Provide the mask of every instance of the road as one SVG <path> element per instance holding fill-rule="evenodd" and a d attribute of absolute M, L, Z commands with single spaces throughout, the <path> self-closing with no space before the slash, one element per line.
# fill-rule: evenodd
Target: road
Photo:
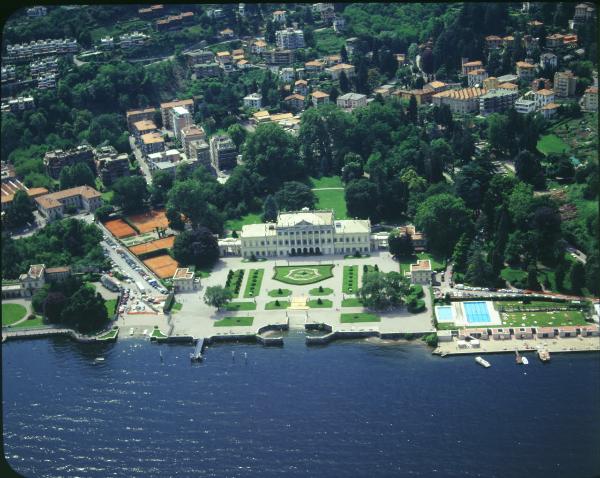
<path fill-rule="evenodd" d="M 587 256 L 582 252 L 574 247 L 570 245 L 566 248 L 566 249 L 569 254 L 574 258 L 584 264 L 586 264 L 587 260 Z"/>
<path fill-rule="evenodd" d="M 147 163 L 143 157 L 141 152 L 135 143 L 135 140 L 133 136 L 129 136 L 129 141 L 131 149 L 139 166 L 148 185 L 152 185 L 152 175 L 149 168 Z"/>

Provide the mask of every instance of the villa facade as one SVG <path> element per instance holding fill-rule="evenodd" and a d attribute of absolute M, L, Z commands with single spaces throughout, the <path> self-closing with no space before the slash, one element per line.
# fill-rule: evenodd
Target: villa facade
<path fill-rule="evenodd" d="M 317 210 L 313 211 L 306 209 L 301 211 L 285 212 L 279 213 L 277 221 L 273 223 L 243 225 L 241 236 L 241 253 L 243 257 L 278 257 L 303 255 L 368 253 L 371 248 L 371 226 L 369 220 L 336 220 L 332 210 Z"/>

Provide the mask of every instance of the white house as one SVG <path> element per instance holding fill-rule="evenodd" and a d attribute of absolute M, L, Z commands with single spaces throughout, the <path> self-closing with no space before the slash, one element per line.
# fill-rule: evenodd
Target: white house
<path fill-rule="evenodd" d="M 244 97 L 243 100 L 244 107 L 250 108 L 259 109 L 262 107 L 262 94 L 256 92 L 251 94 Z"/>

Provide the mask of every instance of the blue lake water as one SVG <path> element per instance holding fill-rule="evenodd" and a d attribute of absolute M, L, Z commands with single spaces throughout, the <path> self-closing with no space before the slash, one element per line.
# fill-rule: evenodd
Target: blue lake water
<path fill-rule="evenodd" d="M 125 340 L 102 346 L 79 345 L 65 339 L 8 342 L 3 345 L 3 413 L 5 454 L 12 467 L 26 477 L 230 477 L 333 476 L 371 477 L 384 476 L 449 477 L 590 477 L 600 473 L 600 354 L 554 354 L 551 363 L 544 366 L 531 354 L 529 366 L 516 366 L 512 355 L 490 355 L 491 369 L 480 368 L 471 357 L 441 358 L 431 356 L 429 349 L 416 344 L 389 345 L 373 342 L 341 342 L 318 348 L 306 348 L 302 333 L 291 332 L 283 348 L 263 348 L 254 344 L 222 345 L 207 349 L 205 363 L 190 365 L 188 345 L 154 345 L 145 341 Z M 103 364 L 92 363 L 99 354 L 107 358 Z"/>

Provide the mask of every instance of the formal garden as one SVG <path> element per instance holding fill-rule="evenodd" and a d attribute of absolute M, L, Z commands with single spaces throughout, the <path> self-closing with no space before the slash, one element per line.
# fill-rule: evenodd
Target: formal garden
<path fill-rule="evenodd" d="M 253 323 L 254 317 L 225 317 L 213 323 L 215 327 L 223 327 L 244 326 L 251 326 Z"/>
<path fill-rule="evenodd" d="M 288 284 L 297 285 L 305 285 L 315 283 L 333 277 L 333 264 L 328 264 L 326 265 L 286 266 L 275 266 L 274 279 Z"/>

